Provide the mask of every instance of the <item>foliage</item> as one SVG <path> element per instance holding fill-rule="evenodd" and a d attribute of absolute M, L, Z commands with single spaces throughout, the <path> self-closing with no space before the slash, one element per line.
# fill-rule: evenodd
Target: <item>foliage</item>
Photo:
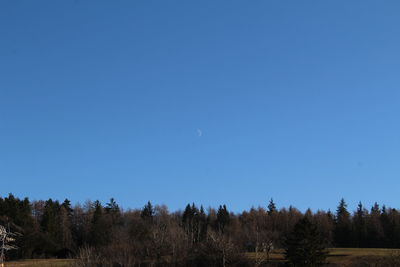
<path fill-rule="evenodd" d="M 136 264 L 160 266 L 208 266 L 213 262 L 211 266 L 245 264 L 238 256 L 250 251 L 257 254 L 257 263 L 252 263 L 259 266 L 269 261 L 270 251 L 284 246 L 285 237 L 291 236 L 296 224 L 305 216 L 313 226 L 317 231 L 323 239 L 322 246 L 373 247 L 400 248 L 400 212 L 396 209 L 376 204 L 370 209 L 366 209 L 360 202 L 356 211 L 352 214 L 348 211 L 346 202 L 341 200 L 335 213 L 320 211 L 313 213 L 310 209 L 303 213 L 293 207 L 277 209 L 272 199 L 265 207 L 252 208 L 237 214 L 230 212 L 226 205 L 220 205 L 217 210 L 210 208 L 206 210 L 201 206 L 197 206 L 193 203 L 187 205 L 183 211 L 169 212 L 166 206 L 160 206 L 147 202 L 142 209 L 122 211 L 114 198 L 103 205 L 98 201 L 72 205 L 68 199 L 61 202 L 53 199 L 33 201 L 17 198 L 11 194 L 6 197 L 0 197 L 0 224 L 10 226 L 12 232 L 18 232 L 22 234 L 15 242 L 19 249 L 8 253 L 8 259 L 39 258 L 61 258 L 74 257 L 82 254 L 85 248 L 95 249 L 102 262 L 107 260 L 108 264 Z"/>
<path fill-rule="evenodd" d="M 308 217 L 305 217 L 298 222 L 295 226 L 293 231 L 287 239 L 286 244 L 285 256 L 288 261 L 290 266 L 303 267 L 312 267 L 324 265 L 327 254 L 324 246 L 324 242 L 317 229 L 316 225 L 309 221 Z"/>

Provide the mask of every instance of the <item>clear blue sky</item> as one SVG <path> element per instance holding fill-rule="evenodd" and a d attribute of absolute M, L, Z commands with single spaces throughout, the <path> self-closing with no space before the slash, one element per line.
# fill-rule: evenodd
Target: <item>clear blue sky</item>
<path fill-rule="evenodd" d="M 225 203 L 230 210 L 238 211 L 267 203 L 272 196 L 279 207 L 293 205 L 301 209 L 334 209 L 342 196 L 353 209 L 359 200 L 368 206 L 375 201 L 399 208 L 400 166 L 400 1 L 85 1 L 33 1 L 3 0 L 0 6 L 0 196 L 11 192 L 20 197 L 27 196 L 31 199 L 69 198 L 74 202 L 99 199 L 104 203 L 112 196 L 125 208 L 142 207 L 147 200 L 168 206 L 173 210 L 184 207 L 188 202 L 214 206 Z"/>

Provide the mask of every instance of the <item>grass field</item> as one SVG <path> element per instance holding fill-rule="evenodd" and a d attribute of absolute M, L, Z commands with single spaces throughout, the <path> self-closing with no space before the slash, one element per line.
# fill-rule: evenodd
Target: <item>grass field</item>
<path fill-rule="evenodd" d="M 394 256 L 392 255 L 400 256 L 400 249 L 387 249 L 365 248 L 333 248 L 329 250 L 328 262 L 338 264 L 345 266 L 349 266 L 349 265 L 353 259 L 358 257 L 381 256 Z M 5 266 L 8 267 L 67 267 L 72 260 L 64 259 L 47 259 L 45 260 L 24 260 L 12 262 L 7 262 Z M 283 250 L 276 249 L 270 253 L 270 260 L 274 262 L 284 262 L 284 257 Z M 249 258 L 256 259 L 256 253 L 248 253 Z M 258 257 L 266 256 L 259 253 Z"/>
<path fill-rule="evenodd" d="M 69 266 L 69 263 L 71 263 L 71 260 L 65 259 L 41 259 L 39 260 L 25 260 L 10 262 L 6 262 L 5 267 L 65 267 Z"/>
<path fill-rule="evenodd" d="M 328 249 L 329 253 L 327 261 L 331 263 L 347 265 L 354 259 L 360 257 L 367 257 L 374 256 L 378 257 L 385 256 L 394 256 L 392 255 L 400 256 L 400 249 L 390 249 L 368 248 L 332 248 Z M 274 262 L 284 262 L 284 251 L 279 249 L 270 252 L 270 260 Z M 256 253 L 248 253 L 248 257 L 255 259 L 256 257 Z M 260 257 L 266 256 L 258 254 L 259 258 Z"/>

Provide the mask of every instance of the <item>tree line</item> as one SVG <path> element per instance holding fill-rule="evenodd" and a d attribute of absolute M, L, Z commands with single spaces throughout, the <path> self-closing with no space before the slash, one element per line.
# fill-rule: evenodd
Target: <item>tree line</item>
<path fill-rule="evenodd" d="M 190 204 L 180 211 L 170 212 L 166 206 L 154 205 L 149 202 L 140 209 L 122 210 L 113 198 L 107 203 L 103 204 L 98 201 L 72 205 L 68 198 L 61 202 L 51 199 L 44 201 L 31 201 L 27 198 L 21 199 L 10 194 L 5 198 L 0 197 L 0 223 L 21 234 L 15 243 L 20 249 L 9 252 L 8 259 L 35 258 L 50 258 L 81 257 L 83 261 L 92 258 L 111 260 L 119 266 L 151 265 L 168 266 L 225 266 L 229 265 L 246 266 L 245 252 L 259 253 L 267 258 L 271 249 L 287 247 L 294 240 L 293 232 L 296 227 L 302 229 L 305 219 L 312 224 L 323 247 L 400 248 L 400 210 L 374 204 L 369 210 L 360 203 L 355 211 L 349 211 L 346 203 L 342 198 L 335 212 L 321 211 L 313 212 L 309 210 L 303 213 L 293 207 L 277 209 L 272 199 L 263 207 L 254 208 L 240 213 L 231 213 L 224 204 L 216 209 Z M 81 266 L 91 266 L 87 263 Z"/>

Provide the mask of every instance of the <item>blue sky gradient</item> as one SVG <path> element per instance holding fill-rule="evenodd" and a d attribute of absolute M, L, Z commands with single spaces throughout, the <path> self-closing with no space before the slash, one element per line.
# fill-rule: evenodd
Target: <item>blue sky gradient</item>
<path fill-rule="evenodd" d="M 125 208 L 142 207 L 147 200 L 168 206 L 173 210 L 184 207 L 188 202 L 214 206 L 225 203 L 230 210 L 238 211 L 260 205 L 266 206 L 272 196 L 279 207 L 293 205 L 301 209 L 334 209 L 342 196 L 353 209 L 360 200 L 367 205 L 377 202 L 398 208 L 400 179 L 400 1 L 394 1 L 71 1 L 0 1 L 0 164 L 1 196 L 11 192 L 20 197 L 27 196 L 31 199 L 69 198 L 74 202 L 98 199 L 105 202 L 112 196 Z"/>

